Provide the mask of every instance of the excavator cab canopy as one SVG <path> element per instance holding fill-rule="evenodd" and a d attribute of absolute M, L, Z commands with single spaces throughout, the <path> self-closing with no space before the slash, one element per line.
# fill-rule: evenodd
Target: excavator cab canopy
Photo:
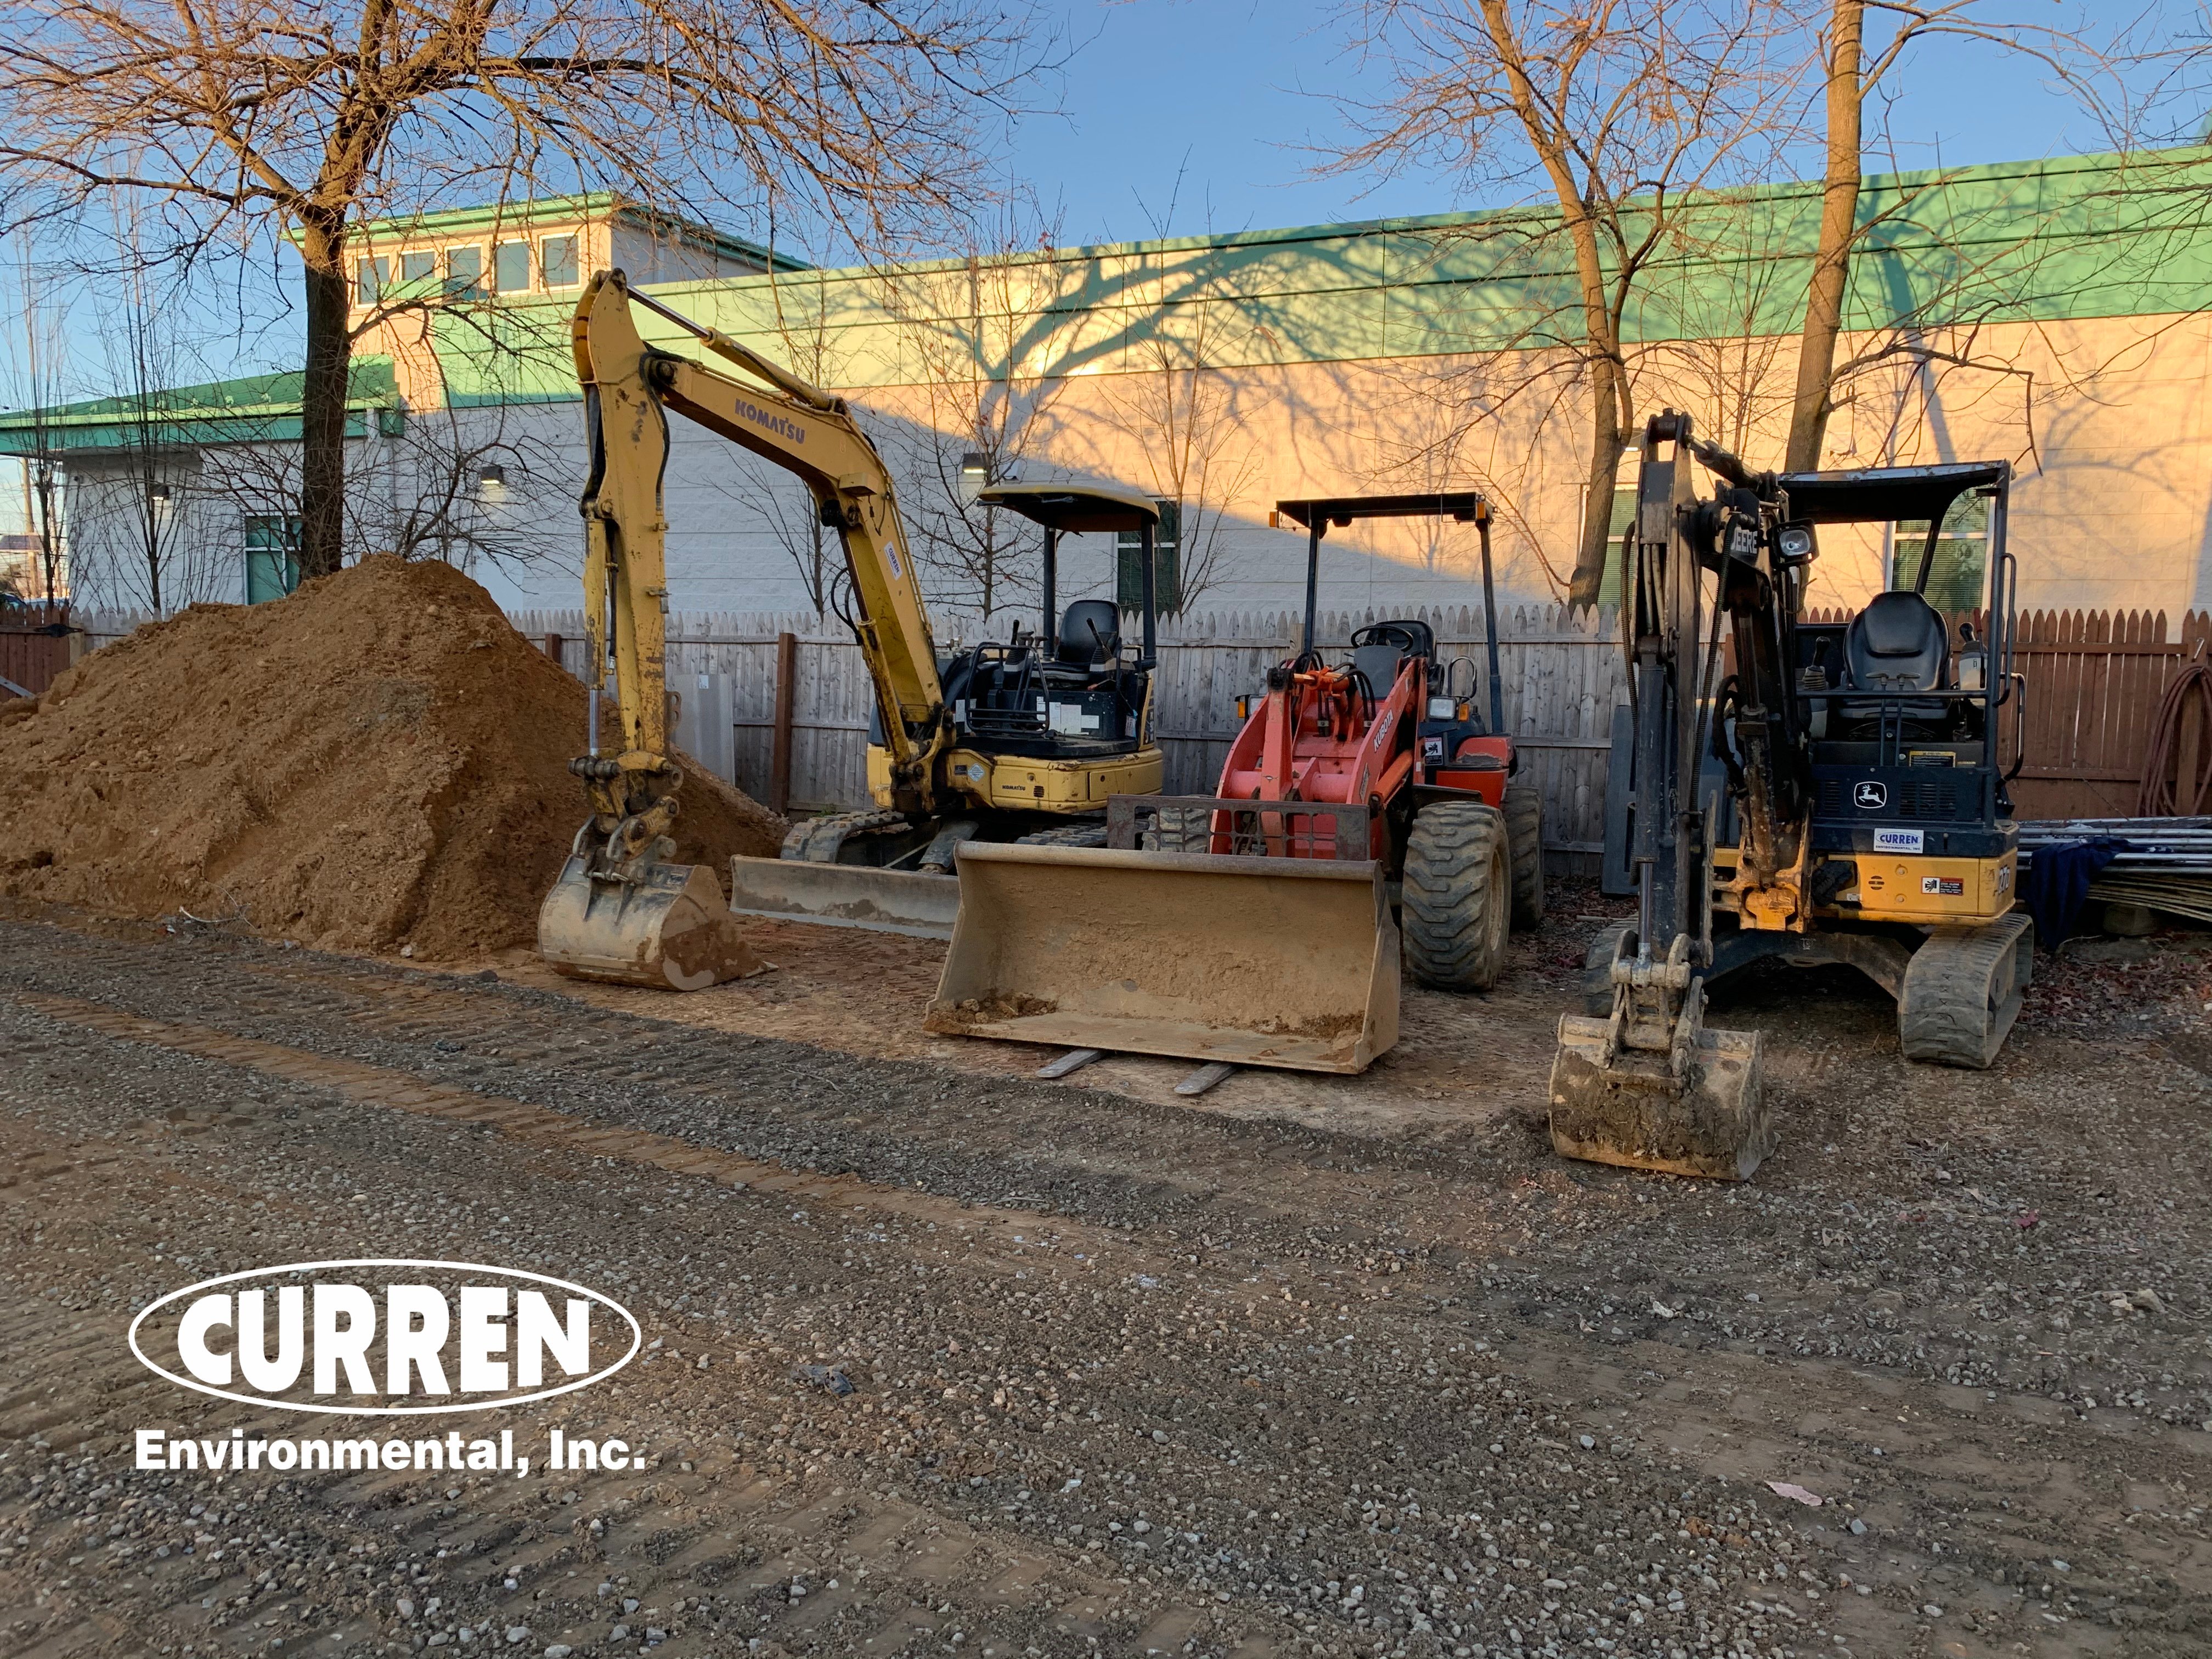
<path fill-rule="evenodd" d="M 1006 507 L 1035 521 L 1056 534 L 1101 532 L 1139 532 L 1146 525 L 1157 526 L 1160 514 L 1155 501 L 1133 491 L 1093 483 L 1007 483 L 987 486 L 975 497 L 981 504 Z"/>
<path fill-rule="evenodd" d="M 2009 483 L 2011 469 L 2008 462 L 1998 460 L 1907 467 L 1781 474 L 1778 482 L 1788 495 L 1790 521 L 1809 524 L 1882 523 L 1921 520 L 1939 521 L 1956 498 L 1975 489 L 2005 487 Z"/>
<path fill-rule="evenodd" d="M 1073 637 L 1079 641 L 1091 635 L 1097 623 L 1087 613 L 1079 616 L 1086 605 L 1113 611 L 1109 602 L 1079 601 L 1063 618 L 1056 609 L 1058 542 L 1062 534 L 1097 532 L 1137 535 L 1141 542 L 1143 653 L 1140 668 L 1149 671 L 1156 659 L 1156 536 L 1161 510 L 1152 499 L 1130 490 L 1095 483 L 1007 482 L 987 486 L 975 496 L 979 504 L 1003 507 L 1038 523 L 1046 530 L 1042 566 L 1042 639 L 1048 641 Z"/>

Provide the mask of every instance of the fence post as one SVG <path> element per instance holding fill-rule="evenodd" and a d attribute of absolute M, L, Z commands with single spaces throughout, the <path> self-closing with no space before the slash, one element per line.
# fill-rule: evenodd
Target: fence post
<path fill-rule="evenodd" d="M 777 635 L 774 720 L 769 796 L 770 810 L 780 815 L 787 812 L 790 806 L 797 641 L 795 635 L 786 630 Z"/>

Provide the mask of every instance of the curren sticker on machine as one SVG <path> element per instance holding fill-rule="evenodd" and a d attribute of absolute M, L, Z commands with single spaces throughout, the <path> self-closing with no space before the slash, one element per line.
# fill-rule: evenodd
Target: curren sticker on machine
<path fill-rule="evenodd" d="M 1924 851 L 1924 831 L 1918 829 L 1881 828 L 1872 832 L 1875 851 L 1919 854 Z"/>

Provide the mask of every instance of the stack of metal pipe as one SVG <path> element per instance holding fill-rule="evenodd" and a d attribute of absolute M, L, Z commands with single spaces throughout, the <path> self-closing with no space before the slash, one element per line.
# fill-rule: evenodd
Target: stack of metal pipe
<path fill-rule="evenodd" d="M 2109 837 L 2128 844 L 2098 875 L 2087 891 L 2091 901 L 2137 905 L 2170 915 L 2212 924 L 2212 817 L 2092 818 L 2020 822 L 2020 862 L 2029 866 L 2036 848 Z"/>

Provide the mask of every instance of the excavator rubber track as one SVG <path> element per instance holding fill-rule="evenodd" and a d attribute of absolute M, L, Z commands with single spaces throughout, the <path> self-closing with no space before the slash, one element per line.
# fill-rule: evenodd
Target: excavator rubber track
<path fill-rule="evenodd" d="M 2031 917 L 2015 912 L 1978 927 L 1938 928 L 1915 951 L 1907 967 L 1898 1006 L 1901 1049 L 1906 1060 L 1978 1070 L 1991 1066 L 2018 1014 L 2033 972 L 2033 929 Z"/>

